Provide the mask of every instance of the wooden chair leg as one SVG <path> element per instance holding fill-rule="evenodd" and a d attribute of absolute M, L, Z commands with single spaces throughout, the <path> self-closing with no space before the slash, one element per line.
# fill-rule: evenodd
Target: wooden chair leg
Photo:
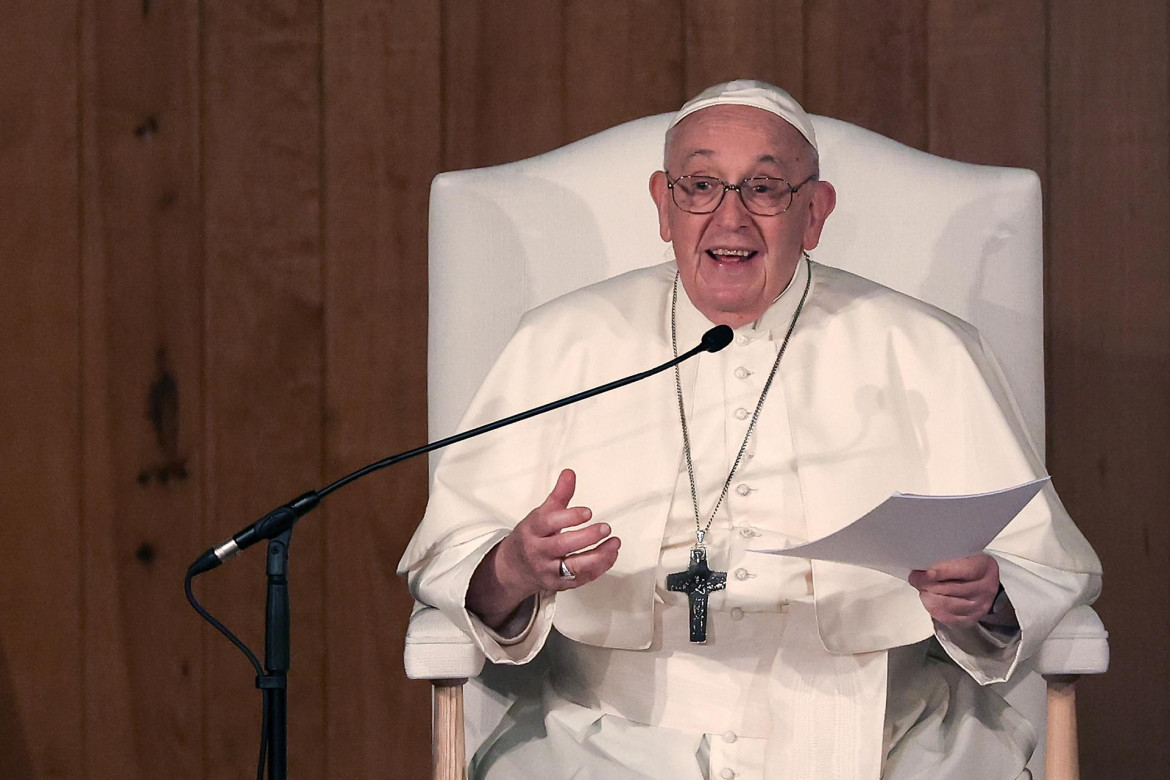
<path fill-rule="evenodd" d="M 1046 780 L 1080 780 L 1075 708 L 1075 684 L 1080 675 L 1045 675 L 1047 686 L 1047 735 Z"/>
<path fill-rule="evenodd" d="M 434 698 L 432 739 L 433 775 L 434 780 L 466 780 L 467 770 L 464 730 L 463 686 L 467 679 L 442 679 L 433 681 Z"/>

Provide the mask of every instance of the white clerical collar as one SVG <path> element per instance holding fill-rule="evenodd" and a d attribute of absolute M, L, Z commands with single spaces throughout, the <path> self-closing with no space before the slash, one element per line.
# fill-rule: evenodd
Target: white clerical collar
<path fill-rule="evenodd" d="M 736 337 L 752 341 L 762 338 L 776 340 L 782 340 L 787 332 L 793 316 L 803 294 L 809 272 L 809 263 L 803 256 L 798 263 L 795 272 L 787 285 L 758 320 L 735 329 Z M 681 353 L 698 343 L 703 334 L 714 325 L 694 306 L 680 281 L 678 285 L 677 315 L 678 321 L 678 346 Z M 669 319 L 667 323 L 667 334 L 669 338 Z M 667 313 L 669 318 L 669 299 Z"/>

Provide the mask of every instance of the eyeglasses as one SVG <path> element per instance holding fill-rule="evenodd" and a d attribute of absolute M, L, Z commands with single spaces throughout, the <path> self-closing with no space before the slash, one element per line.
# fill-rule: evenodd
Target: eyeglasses
<path fill-rule="evenodd" d="M 685 175 L 672 180 L 666 171 L 668 187 L 677 206 L 688 213 L 707 214 L 716 211 L 720 206 L 728 189 L 736 191 L 748 212 L 760 216 L 774 216 L 782 214 L 789 208 L 797 191 L 809 182 L 817 179 L 817 174 L 812 174 L 799 184 L 792 186 L 783 178 L 761 176 L 746 178 L 735 186 L 715 177 L 698 175 Z"/>

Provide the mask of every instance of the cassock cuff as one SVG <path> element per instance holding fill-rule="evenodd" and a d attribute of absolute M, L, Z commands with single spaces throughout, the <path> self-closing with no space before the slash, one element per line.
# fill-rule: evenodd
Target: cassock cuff
<path fill-rule="evenodd" d="M 534 622 L 535 612 L 536 596 L 534 595 L 525 600 L 513 613 L 504 625 L 497 629 L 485 624 L 484 629 L 488 636 L 502 646 L 508 646 L 520 643 L 529 633 Z"/>
<path fill-rule="evenodd" d="M 488 626 L 473 613 L 465 609 L 473 633 L 473 639 L 491 662 L 505 664 L 522 664 L 530 662 L 543 646 L 551 630 L 555 604 L 555 594 L 542 592 L 525 602 L 511 620 L 498 631 Z"/>
<path fill-rule="evenodd" d="M 538 594 L 530 614 L 505 627 L 503 631 L 493 631 L 476 615 L 466 608 L 466 595 L 473 574 L 486 555 L 510 532 L 502 528 L 453 546 L 431 557 L 426 566 L 407 573 L 408 583 L 415 599 L 421 603 L 438 608 L 471 639 L 488 660 L 494 663 L 523 664 L 531 660 L 543 645 L 551 629 L 555 604 L 552 594 Z"/>
<path fill-rule="evenodd" d="M 489 552 L 508 534 L 507 530 L 495 533 L 469 556 L 461 566 L 466 574 L 461 602 L 465 624 L 470 630 L 470 636 L 490 662 L 511 665 L 529 663 L 543 646 L 551 629 L 553 615 L 555 611 L 554 593 L 540 593 L 524 602 L 510 620 L 498 630 L 492 628 L 482 621 L 479 616 L 466 608 L 466 593 L 472 574 Z"/>
<path fill-rule="evenodd" d="M 949 656 L 981 685 L 1005 681 L 1014 668 L 1020 649 L 1020 632 L 1018 628 L 1007 636 L 981 625 L 966 628 L 945 626 L 936 622 L 936 637 Z"/>

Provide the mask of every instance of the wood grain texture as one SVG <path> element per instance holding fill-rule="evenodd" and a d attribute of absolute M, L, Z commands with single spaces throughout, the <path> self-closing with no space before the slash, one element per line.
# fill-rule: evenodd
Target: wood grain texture
<path fill-rule="evenodd" d="M 1164 618 L 1170 611 L 1170 524 L 1166 523 L 1164 492 L 1170 465 L 1170 306 L 1170 267 L 1165 260 L 1170 230 L 1168 15 L 1166 3 L 1152 1 L 1115 5 L 1084 2 L 1050 2 L 1050 126 L 1049 376 L 1050 469 L 1064 501 L 1102 558 L 1106 576 L 1098 611 L 1110 633 L 1111 669 L 1102 679 L 1085 679 L 1079 686 L 1082 767 L 1086 777 L 1155 777 L 1170 766 L 1170 744 L 1162 737 L 1170 717 L 1165 664 L 1155 661 L 1170 643 L 1170 626 Z"/>
<path fill-rule="evenodd" d="M 1077 732 L 1076 693 L 1076 676 L 1059 680 L 1048 679 L 1046 688 L 1047 710 L 1047 735 L 1045 769 L 1046 777 L 1068 780 L 1079 780 L 1080 776 Z"/>
<path fill-rule="evenodd" d="M 0 332 L 4 333 L 3 369 L 0 373 L 0 457 L 4 487 L 0 495 L 0 683 L 0 775 L 7 778 L 78 777 L 83 772 L 81 527 L 77 517 L 80 504 L 79 257 L 77 97 L 79 91 L 77 7 L 73 2 L 6 6 L 0 28 L 5 74 L 0 83 L 0 261 L 4 281 L 0 288 Z"/>
<path fill-rule="evenodd" d="M 682 72 L 684 92 L 681 102 L 692 97 L 705 88 L 720 82 L 738 78 L 759 79 L 784 88 L 799 101 L 804 98 L 804 1 L 796 0 L 687 0 L 683 2 L 685 22 Z"/>
<path fill-rule="evenodd" d="M 325 167 L 328 173 L 325 202 L 326 466 L 331 480 L 391 453 L 415 447 L 426 440 L 427 191 L 440 163 L 440 19 L 438 2 L 362 0 L 328 10 L 325 22 Z M 370 476 L 335 494 L 315 522 L 327 522 L 326 560 L 327 726 L 327 777 L 379 777 L 391 766 L 396 777 L 425 777 L 429 771 L 430 692 L 427 683 L 406 680 L 401 661 L 411 601 L 395 567 L 426 505 L 427 465 L 424 457 Z"/>
<path fill-rule="evenodd" d="M 553 149 L 565 142 L 564 53 L 565 49 L 564 10 L 558 3 L 535 3 L 524 0 L 445 0 L 442 7 L 443 53 L 442 85 L 444 142 L 442 164 L 445 170 L 489 165 L 520 159 Z"/>
<path fill-rule="evenodd" d="M 808 111 L 849 121 L 918 148 L 925 148 L 928 139 L 927 116 L 926 0 L 817 0 L 806 5 L 806 42 L 804 106 Z"/>
<path fill-rule="evenodd" d="M 124 777 L 198 776 L 202 773 L 201 664 L 197 619 L 186 604 L 180 584 L 187 564 L 201 543 L 200 436 L 201 430 L 202 258 L 199 192 L 197 77 L 197 5 L 193 2 L 160 6 L 147 15 L 138 5 L 113 5 L 86 0 L 84 18 L 83 179 L 84 423 L 86 623 L 86 765 L 95 776 Z"/>
<path fill-rule="evenodd" d="M 207 505 L 204 539 L 222 540 L 277 505 L 323 483 L 323 337 L 321 247 L 321 24 L 319 2 L 212 2 L 203 4 L 203 146 L 206 230 L 204 381 Z M 302 777 L 324 777 L 323 525 L 312 515 L 298 525 L 290 547 L 289 572 L 293 635 L 289 693 L 289 772 Z M 209 778 L 239 778 L 254 773 L 260 723 L 260 696 L 253 686 L 253 672 L 237 650 L 217 635 L 205 630 L 206 678 L 216 684 L 205 689 L 205 772 Z M 259 653 L 263 650 L 265 555 L 260 544 L 251 553 L 202 578 L 200 592 L 207 607 Z"/>
<path fill-rule="evenodd" d="M 1022 167 L 1036 171 L 1044 181 L 1046 174 L 1046 113 L 1047 107 L 1046 46 L 1047 42 L 1045 0 L 1020 0 L 1008 3 L 991 0 L 935 0 L 927 5 L 928 117 L 928 141 L 926 150 L 936 154 L 973 163 Z"/>
<path fill-rule="evenodd" d="M 674 110 L 685 100 L 677 77 L 682 67 L 684 34 L 680 4 L 671 0 L 640 0 L 634 3 L 617 0 L 565 0 L 565 127 L 565 141 L 575 140 L 636 118 Z"/>
<path fill-rule="evenodd" d="M 1080 681 L 1081 764 L 1086 777 L 1159 777 L 1170 762 L 1164 655 L 1170 599 L 1170 532 L 1160 498 L 1170 465 L 1170 306 L 1166 250 L 1170 218 L 1170 21 L 1165 0 L 1113 4 L 1049 0 L 423 0 L 183 0 L 118 3 L 79 0 L 0 6 L 0 266 L 1 270 L 0 469 L 0 777 L 247 777 L 254 774 L 260 703 L 247 662 L 181 602 L 180 572 L 193 557 L 273 506 L 371 459 L 424 440 L 426 182 L 434 171 L 504 162 L 545 151 L 629 118 L 671 110 L 693 93 L 725 77 L 761 77 L 788 88 L 811 111 L 841 117 L 942 155 L 1038 169 L 1047 184 L 1050 468 L 1068 507 L 1101 553 L 1107 571 L 1099 610 L 1111 634 L 1114 662 L 1109 674 Z M 400 648 L 410 600 L 392 570 L 426 499 L 422 461 L 374 477 L 337 495 L 299 526 L 291 549 L 294 653 L 290 697 L 294 774 L 306 777 L 418 776 L 427 763 L 427 685 L 403 679 Z M 200 579 L 196 592 L 258 651 L 262 648 L 263 547 Z"/>
<path fill-rule="evenodd" d="M 433 780 L 467 780 L 467 758 L 465 749 L 464 724 L 463 687 L 466 680 L 434 680 L 434 709 L 432 730 L 434 735 Z"/>

